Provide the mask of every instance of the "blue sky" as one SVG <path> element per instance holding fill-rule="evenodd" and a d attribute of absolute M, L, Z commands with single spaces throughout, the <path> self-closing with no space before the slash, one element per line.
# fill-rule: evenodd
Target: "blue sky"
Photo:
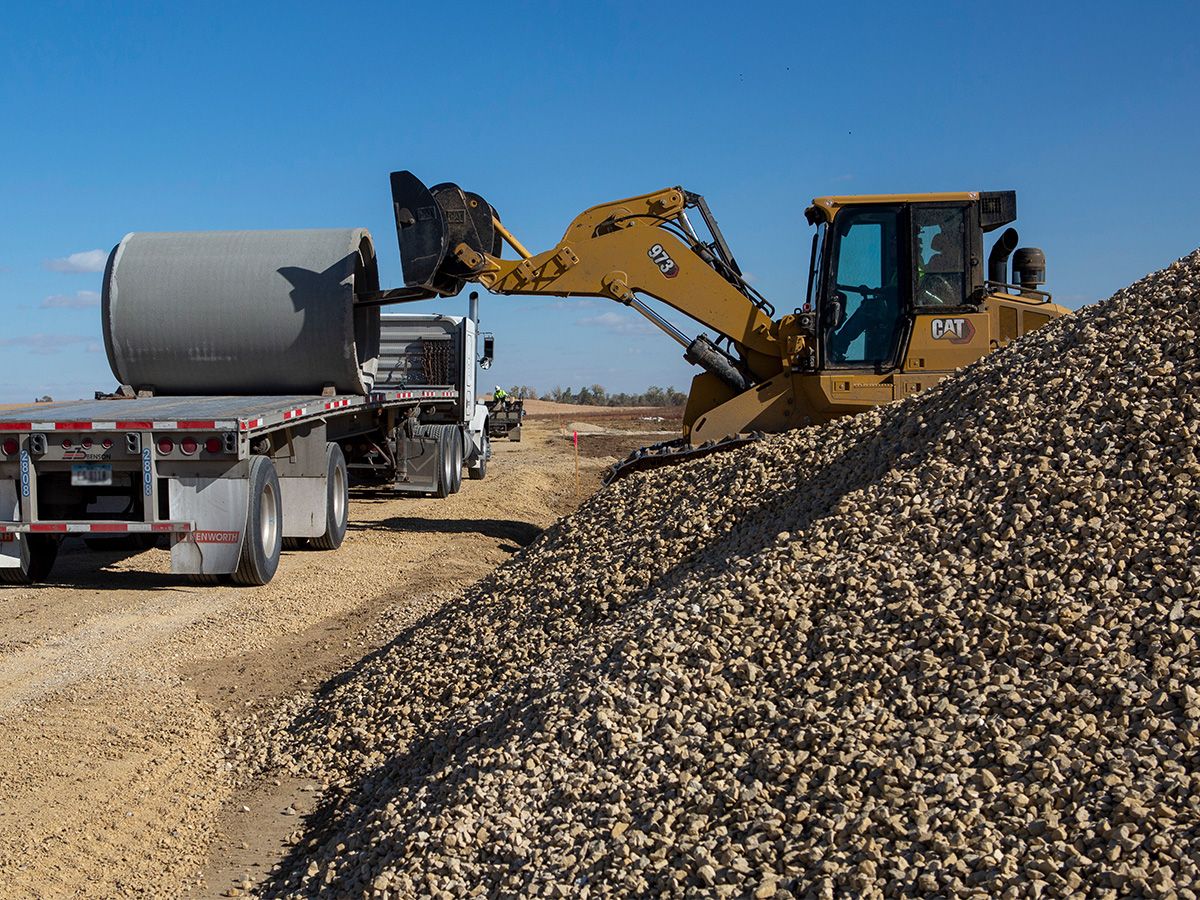
<path fill-rule="evenodd" d="M 390 170 L 409 167 L 430 184 L 450 179 L 487 197 L 528 247 L 550 247 L 573 216 L 588 205 L 677 184 L 706 195 L 743 267 L 780 310 L 800 303 L 810 241 L 802 210 L 813 196 L 830 193 L 1016 189 L 1022 242 L 1046 249 L 1050 289 L 1070 307 L 1100 298 L 1200 245 L 1199 3 L 959 4 L 500 3 L 360 3 L 9 4 L 0 25 L 0 360 L 0 403 L 48 392 L 62 400 L 113 386 L 100 337 L 98 260 L 129 230 L 367 226 L 375 235 L 385 287 L 401 283 L 386 179 Z M 487 380 L 546 387 L 599 382 L 616 391 L 671 384 L 685 390 L 692 372 L 671 342 L 625 308 L 604 301 L 484 297 L 483 326 L 497 334 L 498 360 Z M 464 311 L 465 296 L 436 303 L 439 311 Z"/>

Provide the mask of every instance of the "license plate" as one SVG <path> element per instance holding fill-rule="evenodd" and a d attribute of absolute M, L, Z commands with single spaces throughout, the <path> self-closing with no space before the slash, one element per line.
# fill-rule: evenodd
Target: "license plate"
<path fill-rule="evenodd" d="M 82 464 L 73 464 L 71 468 L 71 485 L 76 486 L 88 487 L 93 486 L 112 486 L 112 465 L 99 463 L 84 463 Z"/>

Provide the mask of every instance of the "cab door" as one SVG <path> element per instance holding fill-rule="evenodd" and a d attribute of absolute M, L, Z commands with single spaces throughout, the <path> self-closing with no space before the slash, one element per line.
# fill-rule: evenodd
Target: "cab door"
<path fill-rule="evenodd" d="M 910 276 L 906 237 L 908 216 L 904 203 L 842 208 L 830 226 L 829 253 L 821 300 L 821 346 L 822 390 L 833 413 L 851 412 L 890 401 L 894 395 L 891 379 L 905 342 Z"/>
<path fill-rule="evenodd" d="M 990 330 L 987 314 L 980 311 L 976 300 L 977 288 L 981 281 L 981 250 L 977 246 L 979 229 L 972 219 L 975 209 L 970 203 L 916 203 L 910 206 L 913 273 L 911 308 L 911 335 L 902 359 L 901 369 L 894 380 L 896 398 L 900 399 L 938 382 L 959 367 L 969 364 L 987 352 Z"/>

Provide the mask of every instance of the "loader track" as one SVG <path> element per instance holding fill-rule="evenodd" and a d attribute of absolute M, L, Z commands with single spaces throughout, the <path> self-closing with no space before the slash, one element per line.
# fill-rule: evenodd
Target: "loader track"
<path fill-rule="evenodd" d="M 715 441 L 708 441 L 698 446 L 692 446 L 686 439 L 680 438 L 640 448 L 608 469 L 601 482 L 606 486 L 634 473 L 663 467 L 734 449 L 762 439 L 765 435 L 761 431 L 748 434 L 738 434 Z"/>

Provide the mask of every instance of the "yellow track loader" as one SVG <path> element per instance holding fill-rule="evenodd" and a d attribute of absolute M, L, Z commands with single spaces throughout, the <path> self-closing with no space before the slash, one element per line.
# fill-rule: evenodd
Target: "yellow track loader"
<path fill-rule="evenodd" d="M 805 211 L 813 232 L 803 303 L 783 314 L 748 283 L 703 196 L 675 187 L 595 206 L 575 217 L 555 247 L 534 254 L 509 232 L 487 200 L 448 182 L 429 188 L 407 170 L 390 177 L 406 289 L 413 298 L 455 295 L 470 281 L 498 294 L 604 297 L 632 307 L 685 348 L 683 357 L 703 370 L 693 380 L 684 415 L 682 440 L 637 454 L 616 470 L 619 474 L 740 443 L 754 436 L 825 421 L 913 394 L 1010 341 L 1068 312 L 1039 287 L 1045 283 L 1045 256 L 1036 248 L 1017 249 L 1018 233 L 1009 226 L 994 241 L 985 262 L 984 237 L 1016 219 L 1015 191 L 819 197 Z M 662 302 L 715 332 L 691 338 L 647 304 L 647 297 Z M 504 242 L 519 258 L 501 258 Z"/>

